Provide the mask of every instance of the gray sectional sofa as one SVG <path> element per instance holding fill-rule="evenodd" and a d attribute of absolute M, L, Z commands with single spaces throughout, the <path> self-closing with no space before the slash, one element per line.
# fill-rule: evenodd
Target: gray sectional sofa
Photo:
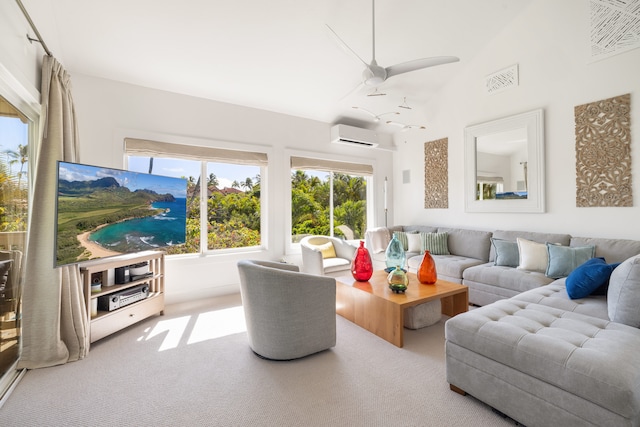
<path fill-rule="evenodd" d="M 396 226 L 392 227 L 383 227 L 367 230 L 365 237 L 365 245 L 370 252 L 375 269 L 385 268 L 385 250 L 393 234 L 397 232 L 410 234 L 429 233 L 448 233 L 448 254 L 438 255 L 433 254 L 439 279 L 445 280 L 456 283 L 462 283 L 463 272 L 470 267 L 487 263 L 489 259 L 492 232 L 484 231 L 442 227 L 420 226 Z M 406 251 L 408 270 L 415 273 L 422 260 L 423 256 L 419 251 Z"/>
<path fill-rule="evenodd" d="M 575 237 L 568 235 L 497 230 L 490 233 L 488 248 L 485 237 L 472 230 L 448 230 L 454 235 L 468 237 L 470 247 L 487 247 L 483 257 L 458 252 L 461 241 L 449 247 L 450 255 L 434 256 L 440 279 L 455 279 L 469 287 L 471 302 L 482 306 L 447 320 L 445 326 L 446 378 L 454 391 L 470 394 L 526 426 L 640 426 L 640 282 L 640 241 Z M 606 289 L 575 299 L 568 296 L 574 293 L 573 284 L 567 286 L 567 277 L 548 277 L 550 261 L 545 272 L 513 267 L 513 260 L 506 263 L 500 245 L 512 246 L 517 238 L 545 244 L 548 250 L 569 252 L 574 258 L 580 251 L 593 249 L 589 256 L 604 258 L 612 272 Z M 467 262 L 477 264 L 464 268 L 458 275 L 450 264 L 463 262 L 457 257 L 470 258 Z M 417 253 L 409 261 L 409 268 L 416 268 Z M 445 228 L 431 227 L 434 232 L 444 232 Z M 410 231 L 409 226 L 394 231 Z M 371 232 L 384 233 L 379 228 Z"/>

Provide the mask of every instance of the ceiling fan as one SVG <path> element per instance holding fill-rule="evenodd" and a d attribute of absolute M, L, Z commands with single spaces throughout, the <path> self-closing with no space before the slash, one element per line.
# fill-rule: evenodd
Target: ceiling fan
<path fill-rule="evenodd" d="M 345 43 L 329 25 L 325 24 L 341 46 L 358 60 L 366 66 L 362 73 L 362 83 L 367 86 L 378 86 L 391 77 L 408 72 L 427 68 L 435 66 L 459 61 L 459 58 L 454 56 L 441 56 L 418 59 L 390 66 L 385 68 L 377 64 L 375 57 L 375 0 L 372 0 L 372 59 L 370 63 L 366 63 L 362 58 Z"/>

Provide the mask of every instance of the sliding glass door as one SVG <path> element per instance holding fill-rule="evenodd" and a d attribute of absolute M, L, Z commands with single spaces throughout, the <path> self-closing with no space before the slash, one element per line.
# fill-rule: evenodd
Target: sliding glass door
<path fill-rule="evenodd" d="M 0 96 L 0 398 L 4 395 L 7 388 L 12 384 L 18 373 L 16 368 L 21 346 L 21 295 L 26 236 L 29 199 L 29 180 L 28 167 L 30 135 L 34 135 L 33 122 L 4 97 Z"/>

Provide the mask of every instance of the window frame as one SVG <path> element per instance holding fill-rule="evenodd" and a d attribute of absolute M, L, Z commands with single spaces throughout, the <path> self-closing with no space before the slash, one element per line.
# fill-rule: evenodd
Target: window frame
<path fill-rule="evenodd" d="M 239 254 L 260 251 L 268 251 L 268 232 L 267 228 L 269 215 L 267 210 L 268 188 L 268 161 L 272 156 L 272 150 L 267 147 L 260 145 L 233 143 L 224 141 L 194 138 L 160 134 L 153 134 L 130 130 L 117 130 L 116 137 L 122 146 L 122 161 L 124 168 L 128 170 L 128 156 L 144 156 L 134 152 L 128 152 L 126 148 L 125 139 L 137 139 L 160 143 L 159 145 L 169 144 L 191 146 L 197 149 L 246 152 L 263 154 L 266 160 L 262 165 L 254 165 L 260 167 L 261 194 L 260 199 L 260 245 L 236 248 L 214 249 L 208 249 L 207 232 L 208 223 L 206 215 L 200 215 L 200 248 L 199 252 L 168 255 L 172 258 L 190 258 L 195 257 Z M 186 156 L 182 158 L 171 152 L 161 157 L 168 158 L 191 160 L 200 162 L 201 183 L 207 176 L 207 165 L 212 162 L 225 163 L 225 161 L 218 159 L 197 159 Z M 207 212 L 207 185 L 200 185 L 200 212 Z M 228 164 L 235 164 L 229 160 Z"/>
<path fill-rule="evenodd" d="M 286 164 L 289 172 L 287 178 L 288 195 L 285 199 L 285 207 L 286 211 L 285 218 L 285 254 L 290 255 L 301 254 L 300 243 L 292 243 L 292 205 L 291 194 L 292 190 L 291 179 L 291 174 L 294 169 L 291 167 L 292 157 L 297 157 L 313 159 L 323 162 L 350 163 L 370 167 L 372 171 L 370 175 L 364 174 L 358 176 L 364 176 L 366 184 L 366 228 L 372 228 L 374 223 L 375 209 L 376 204 L 374 198 L 375 193 L 374 188 L 376 181 L 376 162 L 372 159 L 362 157 L 355 161 L 348 161 L 342 156 L 336 156 L 329 154 L 324 154 L 290 150 L 286 150 L 285 155 Z M 333 214 L 333 210 L 331 210 L 330 215 L 332 220 Z M 346 172 L 335 170 L 334 172 L 346 173 Z M 333 190 L 329 196 L 333 198 Z"/>
<path fill-rule="evenodd" d="M 41 107 L 40 100 L 40 94 L 36 88 L 16 78 L 4 65 L 0 62 L 0 95 L 29 120 L 27 133 L 29 164 L 27 173 L 28 177 L 27 196 L 28 200 L 26 237 L 27 241 L 31 223 L 33 204 L 33 187 L 35 183 L 35 165 L 39 151 L 39 135 Z M 17 357 L 8 365 L 4 371 L 0 371 L 0 396 L 9 390 L 26 372 L 26 368 L 18 368 L 18 362 L 22 354 L 23 338 L 20 332 L 18 339 L 19 351 Z M 24 288 L 24 266 L 20 276 L 19 292 L 21 293 Z M 23 319 L 23 308 L 20 304 L 19 314 Z M 23 255 L 27 257 L 28 246 Z"/>

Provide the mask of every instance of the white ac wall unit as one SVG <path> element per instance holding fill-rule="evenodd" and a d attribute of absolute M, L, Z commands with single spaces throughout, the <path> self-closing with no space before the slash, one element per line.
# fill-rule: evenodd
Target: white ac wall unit
<path fill-rule="evenodd" d="M 372 130 L 340 124 L 336 124 L 331 129 L 331 143 L 350 145 L 352 146 L 371 147 L 378 147 L 378 135 Z"/>

